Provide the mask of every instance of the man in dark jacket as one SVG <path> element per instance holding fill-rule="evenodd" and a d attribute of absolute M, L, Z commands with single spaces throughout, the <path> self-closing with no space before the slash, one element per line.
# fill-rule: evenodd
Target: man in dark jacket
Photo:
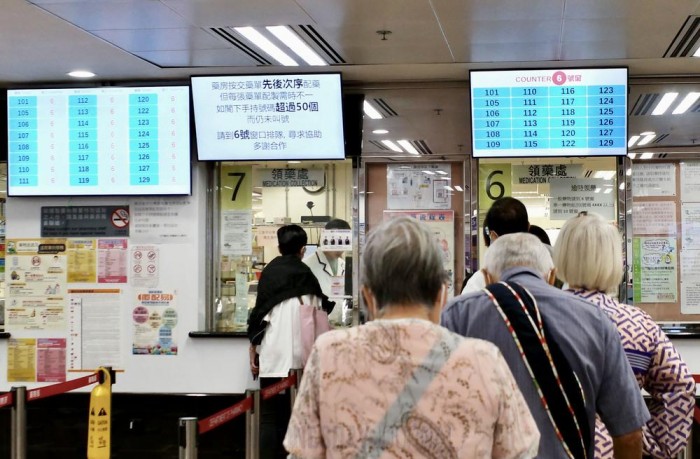
<path fill-rule="evenodd" d="M 335 304 L 322 292 L 319 282 L 310 269 L 302 260 L 307 242 L 307 235 L 304 229 L 297 225 L 286 225 L 277 230 L 278 246 L 281 255 L 272 260 L 263 270 L 259 281 L 255 306 L 250 315 L 248 322 L 248 336 L 251 342 L 251 370 L 255 378 L 260 375 L 261 387 L 266 387 L 287 376 L 290 369 L 302 367 L 299 311 L 301 304 L 321 305 L 326 312 L 330 312 Z M 261 414 L 260 459 L 287 457 L 282 445 L 290 415 L 290 402 L 285 392 L 262 403 Z"/>

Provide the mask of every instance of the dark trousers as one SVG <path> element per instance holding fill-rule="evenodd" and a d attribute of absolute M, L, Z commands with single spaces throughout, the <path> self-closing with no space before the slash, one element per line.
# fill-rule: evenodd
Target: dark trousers
<path fill-rule="evenodd" d="M 287 455 L 283 446 L 283 442 L 291 414 L 291 405 L 289 389 L 267 400 L 261 400 L 260 449 L 260 459 L 286 459 Z M 260 378 L 261 389 L 282 380 L 284 378 Z"/>

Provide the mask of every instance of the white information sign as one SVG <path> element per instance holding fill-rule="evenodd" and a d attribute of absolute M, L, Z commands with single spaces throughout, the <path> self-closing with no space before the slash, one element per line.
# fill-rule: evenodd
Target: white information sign
<path fill-rule="evenodd" d="M 167 243 L 180 244 L 192 242 L 191 232 L 191 226 L 195 220 L 196 208 L 192 197 L 155 197 L 134 199 L 130 206 L 132 217 L 131 242 L 146 243 Z"/>
<path fill-rule="evenodd" d="M 632 214 L 633 230 L 634 235 L 673 235 L 677 234 L 676 204 L 674 201 L 649 201 L 647 202 L 634 202 Z"/>
<path fill-rule="evenodd" d="M 556 179 L 561 178 L 577 178 L 582 176 L 583 169 L 582 164 L 533 164 L 529 165 L 513 165 L 511 170 L 512 172 L 512 184 L 516 185 L 541 184 L 547 184 Z"/>
<path fill-rule="evenodd" d="M 220 249 L 221 255 L 236 256 L 251 255 L 253 251 L 252 246 L 253 237 L 252 230 L 252 210 L 227 210 L 221 212 L 221 234 Z"/>
<path fill-rule="evenodd" d="M 651 163 L 635 163 L 632 167 L 632 191 L 633 197 L 660 196 L 676 196 L 676 166 L 672 163 L 661 163 L 657 164 Z M 638 214 L 632 214 L 635 218 Z"/>
<path fill-rule="evenodd" d="M 387 208 L 391 210 L 423 209 L 440 210 L 446 210 L 451 208 L 450 197 L 450 164 L 422 164 L 412 165 L 406 164 L 389 164 L 387 168 Z"/>
<path fill-rule="evenodd" d="M 597 213 L 607 220 L 615 220 L 615 201 L 616 195 L 612 186 L 612 182 L 602 179 L 575 179 L 563 178 L 551 182 L 550 216 L 551 220 L 564 220 L 574 217 L 583 211 Z"/>
<path fill-rule="evenodd" d="M 700 201 L 700 161 L 685 161 L 680 163 L 681 187 L 681 201 Z"/>
<path fill-rule="evenodd" d="M 681 207 L 682 244 L 684 249 L 695 248 L 700 244 L 700 203 L 692 203 L 682 202 Z"/>
<path fill-rule="evenodd" d="M 258 169 L 257 173 L 258 182 L 258 186 L 267 187 L 322 187 L 325 183 L 325 174 L 323 169 L 291 168 L 267 168 L 265 169 Z"/>
<path fill-rule="evenodd" d="M 681 313 L 686 314 L 700 314 L 700 250 L 683 250 L 680 252 L 681 272 L 680 282 L 681 290 Z"/>
<path fill-rule="evenodd" d="M 341 78 L 339 73 L 320 74 L 250 75 L 224 76 L 192 76 L 192 91 L 199 160 L 299 160 L 344 159 L 345 154 L 344 145 L 341 88 Z"/>

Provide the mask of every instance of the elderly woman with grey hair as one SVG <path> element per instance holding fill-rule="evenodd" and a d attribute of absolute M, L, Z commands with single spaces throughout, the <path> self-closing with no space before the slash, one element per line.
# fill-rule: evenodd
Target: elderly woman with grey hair
<path fill-rule="evenodd" d="M 695 399 L 695 385 L 692 375 L 669 339 L 649 315 L 639 308 L 618 302 L 611 294 L 616 291 L 623 277 L 622 253 L 622 239 L 616 227 L 595 213 L 583 213 L 566 222 L 558 236 L 554 252 L 554 260 L 560 277 L 567 282 L 572 293 L 597 305 L 616 325 L 626 354 L 640 388 L 646 390 L 651 396 L 650 408 L 651 418 L 643 428 L 643 454 L 656 458 L 675 458 L 687 444 L 692 424 L 692 416 Z M 613 458 L 613 453 L 610 444 L 610 436 L 604 425 L 598 420 L 596 424 L 596 459 Z"/>
<path fill-rule="evenodd" d="M 427 226 L 414 219 L 402 217 L 381 224 L 369 235 L 362 258 L 362 292 L 373 320 L 358 327 L 325 333 L 317 339 L 307 365 L 284 443 L 292 458 L 359 457 L 366 458 L 410 457 L 417 458 L 530 458 L 536 455 L 539 435 L 525 402 L 503 358 L 495 346 L 480 340 L 462 338 L 437 325 L 447 294 L 446 276 L 441 252 Z"/>

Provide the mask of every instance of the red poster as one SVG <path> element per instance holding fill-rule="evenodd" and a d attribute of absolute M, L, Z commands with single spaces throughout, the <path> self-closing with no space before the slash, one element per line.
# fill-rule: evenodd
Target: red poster
<path fill-rule="evenodd" d="M 39 338 L 37 341 L 37 365 L 36 369 L 37 375 L 37 382 L 64 382 L 66 379 L 66 338 Z"/>

